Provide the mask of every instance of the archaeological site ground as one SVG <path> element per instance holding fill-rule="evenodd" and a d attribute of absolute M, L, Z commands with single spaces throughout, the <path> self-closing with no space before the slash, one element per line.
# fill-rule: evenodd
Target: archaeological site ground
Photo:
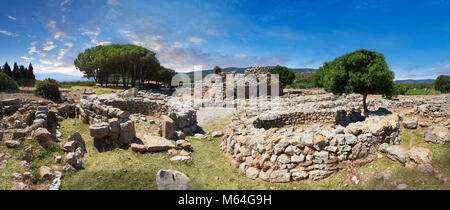
<path fill-rule="evenodd" d="M 253 97 L 225 99 L 218 97 L 226 86 L 210 80 L 203 80 L 202 101 L 183 91 L 177 97 L 168 89 L 150 90 L 78 87 L 62 89 L 62 100 L 57 103 L 32 95 L 25 89 L 1 93 L 2 122 L 0 149 L 1 164 L 0 189 L 84 189 L 267 189 L 298 189 L 449 189 L 448 179 L 450 172 L 449 95 L 401 96 L 392 100 L 383 99 L 380 95 L 370 95 L 367 100 L 370 112 L 367 116 L 361 113 L 363 106 L 360 94 L 335 95 L 320 89 L 285 89 L 283 95 L 252 103 Z M 253 67 L 249 71 L 260 71 L 266 74 L 263 67 Z"/>
<path fill-rule="evenodd" d="M 91 207 L 89 200 L 105 209 L 107 205 L 124 205 L 130 210 L 135 203 L 153 209 L 161 205 L 166 209 L 172 207 L 277 207 L 286 203 L 297 209 L 345 207 L 385 209 L 393 203 L 401 205 L 421 202 L 441 204 L 446 202 L 433 194 L 446 193 L 450 188 L 450 0 L 319 0 L 163 0 L 1 0 L 0 7 L 0 191 L 0 201 L 15 208 L 26 204 L 46 208 Z"/>

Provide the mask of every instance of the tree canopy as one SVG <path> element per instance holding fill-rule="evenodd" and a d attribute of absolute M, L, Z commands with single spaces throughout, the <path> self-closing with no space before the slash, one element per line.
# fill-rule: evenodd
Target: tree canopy
<path fill-rule="evenodd" d="M 435 89 L 440 91 L 444 93 L 446 93 L 450 92 L 450 75 L 441 75 L 439 76 L 438 76 L 434 83 Z"/>
<path fill-rule="evenodd" d="M 278 65 L 276 66 L 275 66 L 272 72 L 272 74 L 278 74 L 280 82 L 284 85 L 288 85 L 292 84 L 295 78 L 295 73 L 287 68 L 288 67 Z"/>
<path fill-rule="evenodd" d="M 330 62 L 325 62 L 323 66 L 319 70 L 319 78 L 317 79 L 326 90 L 335 94 L 350 93 L 358 93 L 363 95 L 363 100 L 364 112 L 368 113 L 366 98 L 368 94 L 381 94 L 386 97 L 391 97 L 394 93 L 394 73 L 389 68 L 386 62 L 383 54 L 373 51 L 361 49 L 337 58 Z"/>
<path fill-rule="evenodd" d="M 125 88 L 128 88 L 128 81 L 130 81 L 132 87 L 136 87 L 136 80 L 141 87 L 145 80 L 152 77 L 160 71 L 160 64 L 154 52 L 139 46 L 133 45 L 124 45 L 114 44 L 105 46 L 100 45 L 92 48 L 87 49 L 82 53 L 80 53 L 74 62 L 75 67 L 82 72 L 86 78 L 92 78 L 103 86 L 104 82 L 106 86 L 110 75 L 120 75 Z"/>
<path fill-rule="evenodd" d="M 213 69 L 214 73 L 217 74 L 221 73 L 222 71 L 220 67 L 219 66 L 215 66 Z"/>

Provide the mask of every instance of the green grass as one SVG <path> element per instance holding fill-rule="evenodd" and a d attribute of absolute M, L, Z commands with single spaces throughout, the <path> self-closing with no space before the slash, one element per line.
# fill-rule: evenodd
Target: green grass
<path fill-rule="evenodd" d="M 64 136 L 76 130 L 80 131 L 87 143 L 88 155 L 88 160 L 83 169 L 75 173 L 66 173 L 62 185 L 62 189 L 155 189 L 155 178 L 156 174 L 159 169 L 171 169 L 181 171 L 191 178 L 192 189 L 303 189 L 356 189 L 359 187 L 345 182 L 342 176 L 338 174 L 332 176 L 327 179 L 314 182 L 310 181 L 285 184 L 273 184 L 249 179 L 239 173 L 238 169 L 234 168 L 230 163 L 223 155 L 219 147 L 221 140 L 220 138 L 212 138 L 208 140 L 204 140 L 194 138 L 190 138 L 194 151 L 193 155 L 194 161 L 190 164 L 170 162 L 167 158 L 165 153 L 141 154 L 130 151 L 117 148 L 113 150 L 101 153 L 94 147 L 92 138 L 88 136 L 88 125 L 83 124 L 77 119 L 69 119 L 61 122 L 61 131 Z M 227 123 L 229 118 L 223 121 L 213 125 L 206 126 L 204 129 L 208 131 L 219 130 Z"/>
<path fill-rule="evenodd" d="M 428 95 L 441 94 L 441 92 L 437 90 L 431 89 L 408 89 L 408 91 L 403 95 Z"/>
<path fill-rule="evenodd" d="M 428 142 L 425 142 L 424 137 L 424 129 L 419 128 L 414 130 L 410 129 L 403 129 L 402 134 L 402 139 L 401 143 L 408 146 L 420 146 L 430 148 L 432 151 L 432 161 L 441 171 L 445 176 L 450 177 L 450 142 L 443 145 L 436 144 Z"/>
<path fill-rule="evenodd" d="M 156 173 L 160 169 L 173 169 L 184 173 L 191 178 L 192 189 L 223 189 L 227 190 L 236 189 L 246 190 L 281 189 L 293 190 L 308 189 L 389 189 L 382 181 L 373 180 L 356 185 L 346 179 L 346 175 L 342 171 L 335 174 L 326 179 L 317 181 L 305 181 L 282 184 L 273 184 L 249 179 L 239 173 L 238 169 L 234 168 L 224 156 L 219 147 L 222 138 L 198 139 L 189 137 L 194 149 L 193 157 L 194 161 L 189 164 L 168 161 L 166 152 L 141 154 L 118 148 L 105 152 L 98 152 L 89 133 L 88 125 L 75 118 L 70 118 L 61 122 L 61 132 L 64 139 L 75 131 L 79 131 L 87 143 L 87 161 L 84 165 L 82 170 L 74 173 L 65 173 L 62 184 L 61 189 L 156 189 L 155 182 Z M 390 171 L 392 175 L 403 180 L 415 189 L 450 189 L 448 187 L 418 170 L 406 168 L 386 158 L 382 158 L 354 170 L 358 173 L 370 173 L 384 171 Z M 20 148 L 11 149 L 1 146 L 0 151 L 16 156 L 28 145 L 33 145 L 34 153 L 30 171 L 39 179 L 38 170 L 41 165 L 53 166 L 53 154 L 64 155 L 60 148 L 44 149 L 34 141 L 26 141 Z M 427 146 L 433 149 L 433 159 L 443 172 L 448 173 L 449 154 L 448 145 L 441 146 L 425 143 L 422 136 L 423 130 L 404 130 L 402 138 L 402 144 Z M 11 173 L 16 172 L 23 172 L 27 170 L 20 166 L 20 161 L 11 158 L 0 170 L 0 189 L 10 189 Z M 229 121 L 229 117 L 223 121 L 205 126 L 203 130 L 210 131 L 222 130 Z"/>
<path fill-rule="evenodd" d="M 106 88 L 107 87 L 90 86 L 71 86 L 71 89 L 78 89 L 82 90 L 85 89 L 90 91 L 92 90 L 96 92 L 94 93 L 98 95 L 105 94 L 110 94 L 115 93 L 122 90 L 123 89 L 119 89 L 110 87 Z"/>
<path fill-rule="evenodd" d="M 39 145 L 37 141 L 33 140 L 28 140 L 23 142 L 19 148 L 8 148 L 4 146 L 0 146 L 0 152 L 4 152 L 8 153 L 13 156 L 13 157 L 8 160 L 8 163 L 0 168 L 0 190 L 5 190 L 11 188 L 11 174 L 15 172 L 24 173 L 22 172 L 28 171 L 32 172 L 37 181 L 40 182 L 39 168 L 45 165 L 50 167 L 57 164 L 53 160 L 53 155 L 59 155 L 63 156 L 64 153 L 62 149 L 56 144 L 46 149 Z M 22 150 L 26 148 L 31 145 L 33 149 L 33 155 L 31 163 L 29 169 L 22 167 L 20 164 L 21 161 L 15 158 L 20 154 Z"/>

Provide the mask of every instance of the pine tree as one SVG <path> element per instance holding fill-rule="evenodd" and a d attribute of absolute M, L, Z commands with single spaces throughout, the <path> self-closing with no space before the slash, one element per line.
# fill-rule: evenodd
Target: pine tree
<path fill-rule="evenodd" d="M 20 65 L 19 70 L 19 78 L 26 78 L 27 73 L 27 69 L 22 65 Z"/>
<path fill-rule="evenodd" d="M 14 62 L 12 74 L 13 79 L 14 78 L 19 78 L 20 76 L 20 71 L 18 66 L 16 62 Z"/>
<path fill-rule="evenodd" d="M 10 67 L 8 63 L 6 61 L 5 64 L 4 64 L 2 69 L 5 74 L 11 77 L 12 77 L 12 72 Z"/>
<path fill-rule="evenodd" d="M 32 79 L 35 80 L 35 76 L 33 71 L 33 67 L 31 63 L 30 63 L 28 68 L 27 77 L 28 79 Z"/>

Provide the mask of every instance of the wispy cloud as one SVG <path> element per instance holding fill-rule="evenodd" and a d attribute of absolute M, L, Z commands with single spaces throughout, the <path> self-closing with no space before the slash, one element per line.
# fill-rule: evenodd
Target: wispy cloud
<path fill-rule="evenodd" d="M 27 61 L 28 62 L 32 60 L 35 60 L 35 58 L 31 57 L 21 56 L 20 58 Z"/>
<path fill-rule="evenodd" d="M 54 63 L 52 62 L 47 60 L 39 59 L 39 62 L 43 64 L 51 65 Z"/>
<path fill-rule="evenodd" d="M 8 16 L 8 18 L 15 21 L 16 20 L 18 19 L 12 16 Z"/>
<path fill-rule="evenodd" d="M 119 6 L 120 4 L 121 3 L 117 0 L 108 0 L 108 4 L 112 6 Z"/>
<path fill-rule="evenodd" d="M 197 44 L 199 44 L 203 42 L 204 40 L 203 38 L 194 36 L 189 36 L 187 39 L 191 42 Z"/>
<path fill-rule="evenodd" d="M 57 60 L 61 60 L 64 56 L 66 54 L 72 50 L 73 46 L 73 44 L 71 43 L 65 43 L 65 46 L 68 48 L 62 49 L 62 47 L 59 51 L 58 55 Z"/>
<path fill-rule="evenodd" d="M 446 62 L 441 62 L 438 66 L 431 68 L 430 71 L 431 72 L 434 74 L 441 75 L 450 75 L 450 63 Z"/>
<path fill-rule="evenodd" d="M 42 50 L 45 51 L 49 51 L 57 47 L 58 46 L 54 44 L 54 43 L 50 41 L 45 43 L 42 45 Z"/>
<path fill-rule="evenodd" d="M 5 30 L 1 30 L 0 33 L 1 33 L 5 35 L 13 37 L 17 37 L 18 35 L 11 32 Z"/>

